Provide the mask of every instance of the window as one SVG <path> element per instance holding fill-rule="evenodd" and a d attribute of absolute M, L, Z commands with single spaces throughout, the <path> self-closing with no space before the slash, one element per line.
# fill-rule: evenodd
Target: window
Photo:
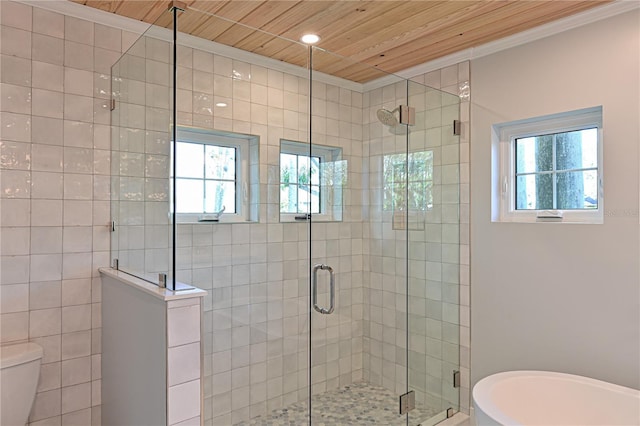
<path fill-rule="evenodd" d="M 177 191 L 180 195 L 177 200 L 177 213 L 214 213 L 222 211 L 235 214 L 237 209 L 238 184 L 242 184 L 235 171 L 240 167 L 239 147 L 177 141 L 177 166 L 176 179 Z"/>
<path fill-rule="evenodd" d="M 257 149 L 257 138 L 252 136 L 195 129 L 179 128 L 177 133 L 176 152 L 176 173 L 175 180 L 177 196 L 176 203 L 177 218 L 179 222 L 219 222 L 257 220 L 257 204 L 250 196 L 257 184 L 251 184 L 257 177 L 258 172 Z"/>
<path fill-rule="evenodd" d="M 346 182 L 346 161 L 341 160 L 342 149 L 333 147 L 313 145 L 310 152 L 308 143 L 286 140 L 281 140 L 280 159 L 280 221 L 306 220 L 310 213 L 316 220 L 331 221 L 338 221 L 342 219 L 342 200 L 343 188 Z"/>
<path fill-rule="evenodd" d="M 552 221 L 592 223 L 602 223 L 603 214 L 602 183 L 602 108 L 598 107 L 496 125 L 494 127 L 494 151 L 500 157 L 498 171 L 494 164 L 493 207 L 492 220 L 497 221 Z"/>
<path fill-rule="evenodd" d="M 433 182 L 433 151 L 422 151 L 405 154 L 393 154 L 384 156 L 384 174 L 383 211 L 412 211 L 417 212 L 431 210 L 433 206 L 432 192 Z"/>

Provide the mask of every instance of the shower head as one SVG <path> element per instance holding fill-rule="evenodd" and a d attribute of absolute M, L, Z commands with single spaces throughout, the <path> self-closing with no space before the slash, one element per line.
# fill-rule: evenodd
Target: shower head
<path fill-rule="evenodd" d="M 398 120 L 395 115 L 399 108 L 393 109 L 395 110 L 390 111 L 385 108 L 377 109 L 377 117 L 380 122 L 385 125 L 390 127 L 394 127 L 399 124 Z"/>

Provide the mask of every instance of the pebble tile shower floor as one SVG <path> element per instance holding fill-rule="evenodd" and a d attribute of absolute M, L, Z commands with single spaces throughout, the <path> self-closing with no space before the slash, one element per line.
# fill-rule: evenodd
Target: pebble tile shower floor
<path fill-rule="evenodd" d="M 365 382 L 359 382 L 333 391 L 326 392 L 313 397 L 312 412 L 312 426 L 366 426 L 374 425 L 397 426 L 406 425 L 406 416 L 398 416 L 398 396 L 387 389 L 369 384 Z M 249 421 L 236 424 L 236 426 L 296 426 L 308 424 L 308 403 L 304 401 L 274 411 L 267 415 L 257 417 Z M 411 414 L 411 419 L 418 421 L 423 421 L 435 415 L 438 411 L 416 407 Z"/>

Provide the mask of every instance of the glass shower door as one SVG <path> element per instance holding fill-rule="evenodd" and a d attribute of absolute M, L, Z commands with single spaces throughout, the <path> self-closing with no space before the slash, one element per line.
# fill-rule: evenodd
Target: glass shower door
<path fill-rule="evenodd" d="M 400 205 L 405 202 L 400 181 L 393 189 L 392 176 L 402 179 L 401 170 L 406 163 L 407 125 L 380 122 L 378 110 L 398 118 L 397 106 L 407 104 L 407 82 L 403 78 L 388 75 L 367 65 L 312 47 L 310 107 L 310 137 L 312 153 L 326 148 L 339 151 L 341 155 L 331 161 L 320 161 L 320 191 L 319 210 L 311 212 L 310 236 L 311 296 L 310 323 L 310 424 L 379 425 L 406 425 L 407 416 L 400 414 L 398 408 L 399 396 L 407 392 L 406 361 L 406 229 L 394 222 L 394 206 L 389 197 L 397 195 L 396 213 L 405 209 Z M 352 90 L 336 83 L 323 72 L 330 72 L 352 80 L 364 76 L 385 82 L 375 89 L 362 93 L 362 86 L 355 83 Z M 353 74 L 343 76 L 341 70 L 347 69 Z"/>

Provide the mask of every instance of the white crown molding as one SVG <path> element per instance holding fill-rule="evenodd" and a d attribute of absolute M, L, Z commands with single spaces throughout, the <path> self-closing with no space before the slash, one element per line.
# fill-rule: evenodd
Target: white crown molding
<path fill-rule="evenodd" d="M 173 39 L 172 31 L 168 29 L 154 26 L 146 23 L 105 11 L 66 0 L 15 0 L 21 3 L 66 15 L 138 34 L 146 33 L 150 37 L 168 41 Z M 310 77 L 308 69 L 222 44 L 180 32 L 178 43 L 180 45 L 228 57 L 305 78 Z M 316 71 L 313 71 L 314 80 L 358 92 L 362 92 L 363 84 Z M 300 49 L 306 49 L 305 45 L 292 41 L 291 44 L 299 44 Z"/>

